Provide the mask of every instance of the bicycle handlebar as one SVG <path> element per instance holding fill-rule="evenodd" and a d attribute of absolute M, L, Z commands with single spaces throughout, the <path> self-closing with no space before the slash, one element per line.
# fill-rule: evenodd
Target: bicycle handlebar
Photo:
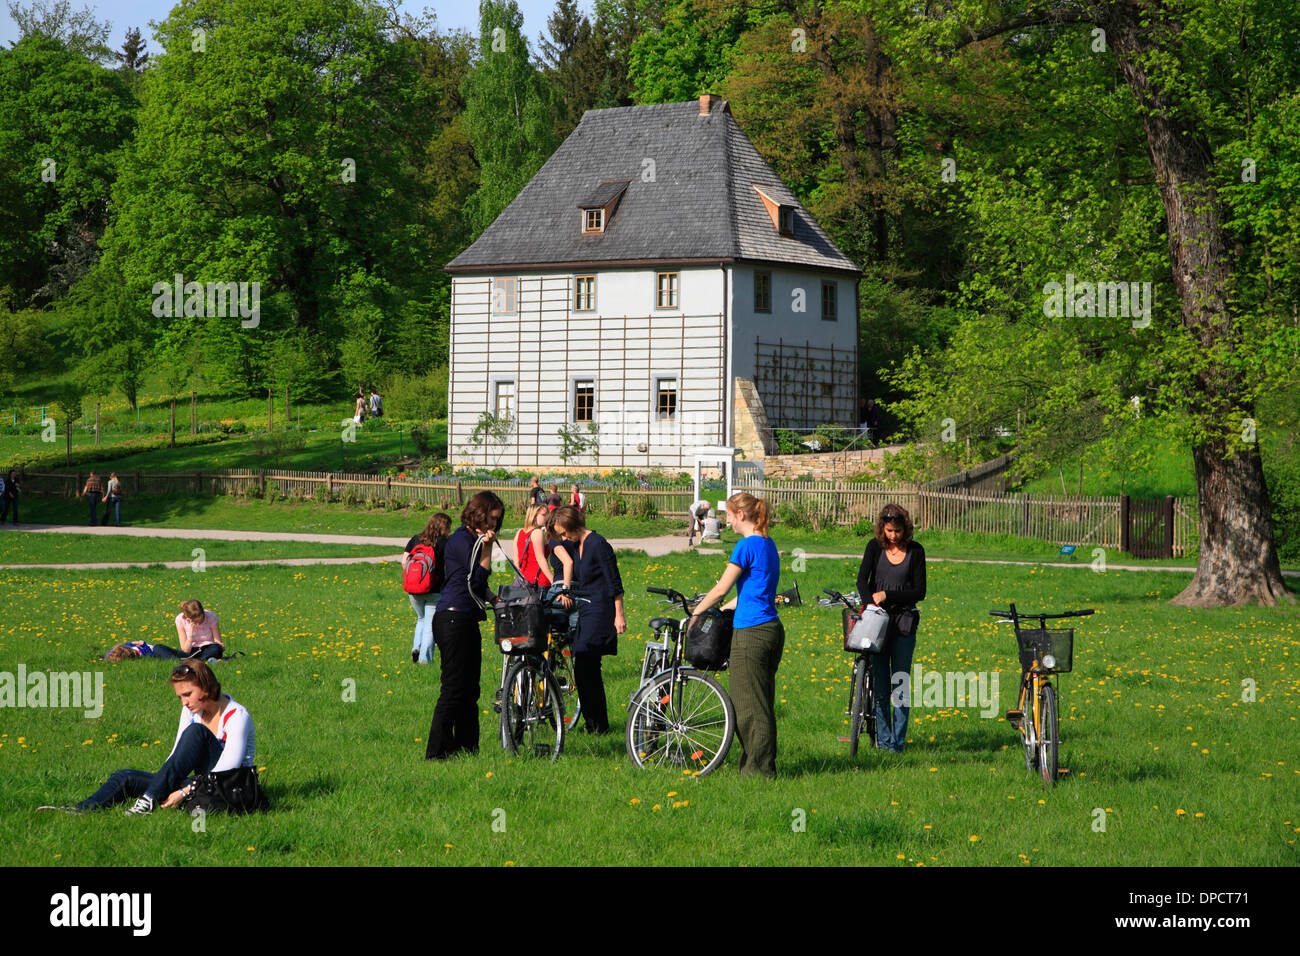
<path fill-rule="evenodd" d="M 1086 616 L 1094 614 L 1094 609 L 1085 609 L 1058 613 L 1031 613 L 1015 611 L 1008 611 L 990 610 L 989 615 L 1012 620 L 1031 618 L 1036 619 L 1055 619 Z"/>

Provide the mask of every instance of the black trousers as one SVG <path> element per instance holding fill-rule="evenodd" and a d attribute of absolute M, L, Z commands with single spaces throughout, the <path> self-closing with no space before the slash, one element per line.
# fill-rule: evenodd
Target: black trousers
<path fill-rule="evenodd" d="M 463 751 L 477 753 L 479 742 L 479 718 L 478 705 L 482 651 L 479 623 L 476 614 L 456 611 L 441 611 L 434 614 L 432 625 L 435 644 L 440 651 L 441 671 L 441 686 L 431 723 L 426 746 L 426 759 L 442 759 Z"/>
<path fill-rule="evenodd" d="M 585 723 L 586 731 L 590 733 L 606 733 L 609 729 L 606 697 L 602 674 L 602 656 L 597 654 L 576 653 L 572 655 L 574 678 Z"/>

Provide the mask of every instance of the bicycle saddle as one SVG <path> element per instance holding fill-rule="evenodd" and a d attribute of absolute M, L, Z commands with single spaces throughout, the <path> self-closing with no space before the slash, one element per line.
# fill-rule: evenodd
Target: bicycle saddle
<path fill-rule="evenodd" d="M 653 619 L 649 622 L 652 630 L 657 631 L 662 627 L 669 626 L 676 628 L 678 623 L 675 619 L 664 617 L 658 617 Z"/>

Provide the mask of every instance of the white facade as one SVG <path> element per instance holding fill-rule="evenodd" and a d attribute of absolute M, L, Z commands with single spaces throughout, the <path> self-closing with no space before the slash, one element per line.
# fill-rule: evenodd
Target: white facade
<path fill-rule="evenodd" d="M 791 268 L 727 264 L 577 269 L 570 272 L 503 271 L 490 276 L 455 274 L 452 287 L 449 416 L 449 459 L 498 468 L 564 465 L 561 427 L 598 442 L 598 454 L 572 455 L 566 464 L 588 467 L 689 467 L 692 447 L 732 443 L 732 384 L 736 376 L 754 378 L 774 426 L 801 428 L 823 422 L 853 423 L 856 400 L 856 281 L 842 273 L 801 272 Z M 485 413 L 510 420 L 509 435 L 473 440 L 472 433 Z M 768 274 L 770 312 L 755 300 L 755 272 Z M 822 319 L 823 281 L 834 304 L 834 319 Z"/>

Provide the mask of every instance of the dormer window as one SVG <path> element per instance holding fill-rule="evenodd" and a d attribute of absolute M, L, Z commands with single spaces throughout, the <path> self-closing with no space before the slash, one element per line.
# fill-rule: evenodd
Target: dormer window
<path fill-rule="evenodd" d="M 618 205 L 630 181 L 603 181 L 579 204 L 581 211 L 581 230 L 583 234 L 601 234 L 605 232 L 610 219 Z"/>
<path fill-rule="evenodd" d="M 793 203 L 781 201 L 773 195 L 778 189 L 773 186 L 761 186 L 753 183 L 753 188 L 760 198 L 774 225 L 780 235 L 793 237 L 795 222 L 795 207 Z"/>

